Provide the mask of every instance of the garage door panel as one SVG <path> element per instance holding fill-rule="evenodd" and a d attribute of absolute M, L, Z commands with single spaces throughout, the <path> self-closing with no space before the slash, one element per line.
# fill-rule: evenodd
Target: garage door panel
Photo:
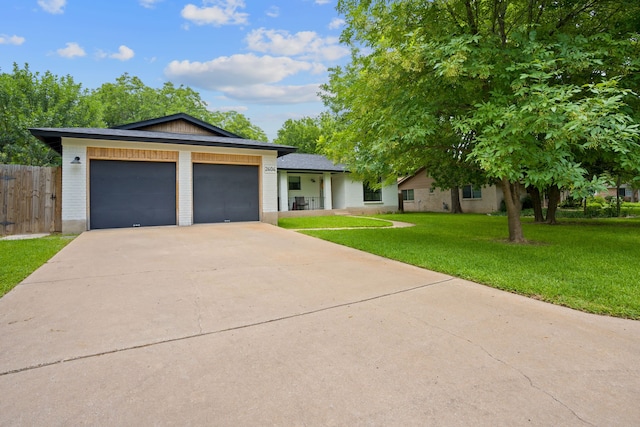
<path fill-rule="evenodd" d="M 90 166 L 90 229 L 133 227 L 132 226 L 176 225 L 176 164 L 172 162 L 144 162 L 92 160 Z"/>
<path fill-rule="evenodd" d="M 211 223 L 229 221 L 235 222 L 240 221 L 259 221 L 259 185 L 258 166 L 207 164 L 193 164 L 194 197 L 194 223 Z"/>

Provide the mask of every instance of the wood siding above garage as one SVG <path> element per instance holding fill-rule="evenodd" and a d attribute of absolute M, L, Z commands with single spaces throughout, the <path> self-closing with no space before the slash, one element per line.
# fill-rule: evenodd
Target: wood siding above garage
<path fill-rule="evenodd" d="M 179 155 L 178 151 L 154 150 L 149 150 L 122 148 L 113 148 L 87 147 L 87 159 L 117 160 L 146 161 L 177 162 Z"/>
<path fill-rule="evenodd" d="M 227 154 L 194 152 L 192 155 L 192 162 L 195 163 L 227 164 L 248 165 L 254 165 L 259 166 L 261 163 L 261 157 L 252 155 Z"/>

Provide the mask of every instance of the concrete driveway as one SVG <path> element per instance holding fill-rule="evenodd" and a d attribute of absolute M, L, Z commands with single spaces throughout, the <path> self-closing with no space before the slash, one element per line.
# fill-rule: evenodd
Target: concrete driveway
<path fill-rule="evenodd" d="M 588 315 L 384 259 L 261 223 L 91 231 L 83 234 L 0 301 L 0 425 L 405 425 L 526 425 L 640 425 L 640 322 Z"/>

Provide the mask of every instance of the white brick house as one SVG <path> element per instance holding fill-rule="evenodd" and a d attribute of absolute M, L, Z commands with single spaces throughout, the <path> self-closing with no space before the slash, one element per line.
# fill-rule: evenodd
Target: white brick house
<path fill-rule="evenodd" d="M 277 224 L 278 208 L 277 157 L 294 152 L 296 148 L 245 139 L 187 115 L 176 115 L 135 123 L 111 129 L 85 128 L 46 128 L 30 129 L 31 133 L 62 155 L 62 232 L 76 233 L 91 229 L 163 225 L 189 225 L 202 222 L 259 221 Z"/>

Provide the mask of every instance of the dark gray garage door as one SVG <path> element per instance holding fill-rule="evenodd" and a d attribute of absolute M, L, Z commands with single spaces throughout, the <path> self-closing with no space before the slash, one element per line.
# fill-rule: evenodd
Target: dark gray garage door
<path fill-rule="evenodd" d="M 242 221 L 259 221 L 259 179 L 257 166 L 205 164 L 193 164 L 193 185 L 194 223 L 212 223 L 229 221 L 233 222 Z"/>
<path fill-rule="evenodd" d="M 142 226 L 176 225 L 176 164 L 171 162 L 113 161 L 101 160 L 90 160 L 90 228 L 94 229 Z"/>

